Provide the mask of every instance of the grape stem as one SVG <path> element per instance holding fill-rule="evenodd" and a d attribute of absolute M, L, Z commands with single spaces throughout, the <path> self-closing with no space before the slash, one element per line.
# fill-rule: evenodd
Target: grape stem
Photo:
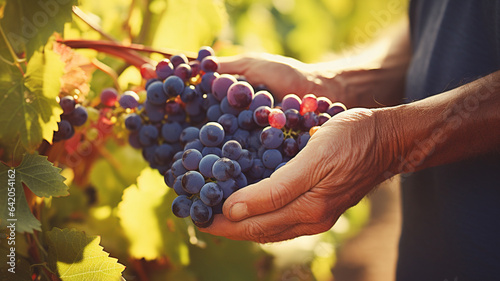
<path fill-rule="evenodd" d="M 11 63 L 9 61 L 9 64 L 14 65 L 19 69 L 23 76 L 25 74 L 21 66 L 21 63 L 27 62 L 25 58 L 19 58 L 15 52 L 12 46 L 8 40 L 5 34 L 1 25 L 0 26 L 0 32 L 5 43 L 8 49 L 10 54 L 12 57 L 14 61 Z M 2 60 L 7 61 L 9 60 L 5 60 L 2 56 Z"/>
<path fill-rule="evenodd" d="M 73 14 L 77 16 L 80 19 L 86 24 L 101 35 L 103 37 L 109 40 L 114 42 L 118 42 L 118 40 L 114 38 L 110 35 L 106 33 L 85 14 L 79 7 L 75 6 L 72 7 Z"/>
<path fill-rule="evenodd" d="M 121 92 L 121 88 L 118 81 L 118 74 L 112 68 L 98 60 L 99 59 L 94 58 L 92 61 L 92 65 L 112 78 L 115 87 L 120 94 Z"/>

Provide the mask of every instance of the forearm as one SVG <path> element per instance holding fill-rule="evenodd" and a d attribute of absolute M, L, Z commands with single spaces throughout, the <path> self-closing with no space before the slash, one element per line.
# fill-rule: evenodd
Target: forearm
<path fill-rule="evenodd" d="M 391 151 L 393 162 L 391 166 L 394 174 L 405 172 L 411 172 L 434 166 L 441 165 L 488 153 L 500 153 L 500 70 L 487 76 L 453 90 L 412 103 L 394 107 L 376 110 L 375 111 L 383 122 L 388 122 L 394 131 L 385 134 L 394 134 L 394 140 Z"/>
<path fill-rule="evenodd" d="M 309 65 L 316 82 L 316 88 L 313 92 L 329 97 L 333 100 L 342 102 L 350 108 L 355 107 L 376 107 L 397 105 L 402 102 L 406 72 L 411 55 L 408 20 L 404 19 L 388 31 L 388 35 L 379 40 L 373 47 L 356 56 L 351 56 L 330 62 Z"/>

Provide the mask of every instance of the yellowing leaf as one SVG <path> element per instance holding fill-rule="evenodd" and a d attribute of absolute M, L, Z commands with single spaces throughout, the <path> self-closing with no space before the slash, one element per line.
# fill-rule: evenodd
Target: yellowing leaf
<path fill-rule="evenodd" d="M 163 241 L 161 235 L 161 222 L 157 213 L 157 209 L 162 206 L 168 187 L 164 184 L 163 177 L 156 171 L 146 167 L 138 178 L 138 185 L 132 185 L 125 190 L 123 196 L 123 200 L 118 207 L 118 215 L 121 224 L 127 237 L 131 242 L 130 251 L 132 257 L 139 258 L 144 258 L 147 260 L 152 260 L 157 258 L 162 255 Z"/>
<path fill-rule="evenodd" d="M 189 256 L 187 244 L 188 237 L 186 224 L 183 220 L 174 216 L 171 211 L 171 204 L 176 195 L 172 190 L 165 185 L 163 178 L 157 171 L 146 167 L 138 178 L 137 185 L 132 185 L 124 191 L 122 202 L 118 206 L 118 210 L 117 214 L 124 232 L 130 243 L 129 251 L 131 256 L 138 259 L 142 258 L 149 260 L 167 256 L 173 264 L 185 265 L 189 264 Z"/>
<path fill-rule="evenodd" d="M 109 280 L 122 280 L 121 272 L 126 268 L 117 262 L 117 259 L 109 257 L 109 254 L 99 245 L 100 241 L 100 237 L 96 236 L 87 236 L 82 232 L 75 230 L 54 228 L 46 233 L 49 246 L 48 254 L 49 266 L 64 281 Z"/>

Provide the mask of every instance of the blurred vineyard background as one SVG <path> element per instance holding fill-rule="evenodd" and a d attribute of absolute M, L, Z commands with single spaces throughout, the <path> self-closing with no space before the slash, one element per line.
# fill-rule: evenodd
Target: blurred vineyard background
<path fill-rule="evenodd" d="M 370 219 L 370 200 L 364 200 L 346 213 L 330 231 L 322 234 L 264 246 L 248 242 L 233 241 L 200 233 L 189 222 L 173 217 L 169 206 L 175 195 L 165 185 L 162 176 L 148 168 L 139 151 L 114 138 L 104 143 L 92 165 L 85 165 L 88 157 L 84 147 L 78 147 L 62 167 L 71 196 L 46 199 L 42 217 L 42 227 L 45 232 L 53 227 L 78 229 L 89 235 L 100 235 L 103 248 L 126 267 L 122 277 L 128 280 L 334 280 L 332 269 L 337 261 L 338 248 L 357 235 Z M 218 56 L 232 55 L 247 52 L 267 52 L 294 57 L 305 62 L 317 62 L 340 58 L 345 51 L 358 51 L 378 37 L 391 24 L 397 22 L 407 10 L 407 2 L 403 0 L 221 0 L 80 0 L 78 7 L 86 16 L 86 22 L 73 15 L 73 20 L 64 26 L 64 39 L 114 40 L 123 44 L 138 43 L 158 49 L 167 48 L 185 52 L 196 52 L 200 46 L 211 45 Z M 103 88 L 118 87 L 123 91 L 143 84 L 139 70 L 118 58 L 89 49 L 79 49 L 78 53 L 102 66 L 100 70 L 88 69 L 90 84 L 86 96 L 89 101 L 95 99 Z M 160 60 L 162 55 L 150 54 L 151 59 Z M 116 135 L 127 133 L 117 128 Z"/>

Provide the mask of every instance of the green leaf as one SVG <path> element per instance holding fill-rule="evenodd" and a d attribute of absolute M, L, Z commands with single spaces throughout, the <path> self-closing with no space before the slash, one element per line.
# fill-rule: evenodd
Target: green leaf
<path fill-rule="evenodd" d="M 49 266 L 63 281 L 96 280 L 121 280 L 121 272 L 126 268 L 121 264 L 117 263 L 117 259 L 109 257 L 109 254 L 99 245 L 100 241 L 100 237 L 96 236 L 87 236 L 82 232 L 76 230 L 54 228 L 47 233 L 47 240 L 49 247 L 48 254 Z"/>
<path fill-rule="evenodd" d="M 32 152 L 41 144 L 43 139 L 52 142 L 53 132 L 58 130 L 57 124 L 60 120 L 60 114 L 62 114 L 62 110 L 55 98 L 59 94 L 60 86 L 60 78 L 63 73 L 63 64 L 59 59 L 58 55 L 46 47 L 43 53 L 38 51 L 28 63 L 26 76 L 24 80 L 13 78 L 12 82 L 8 82 L 0 83 L 0 94 L 4 95 L 0 101 L 0 123 L 4 125 L 0 132 L 0 145 L 7 148 L 7 154 L 11 155 L 12 144 L 16 143 L 20 140 L 23 148 L 27 151 Z"/>
<path fill-rule="evenodd" d="M 5 206 L 0 211 L 1 217 L 1 225 L 5 226 L 8 218 L 17 218 L 16 231 L 21 232 L 28 232 L 32 233 L 34 229 L 40 230 L 40 222 L 35 218 L 31 212 L 27 202 L 22 184 L 23 183 L 36 195 L 40 197 L 61 196 L 68 195 L 67 187 L 64 183 L 65 178 L 59 174 L 61 169 L 54 166 L 45 156 L 41 156 L 36 153 L 34 154 L 25 154 L 21 163 L 18 167 L 12 169 L 14 172 L 8 172 L 11 168 L 1 164 L 0 167 L 0 178 L 3 183 L 8 183 L 9 176 L 15 179 L 15 185 L 0 184 L 0 198 L 1 206 Z M 15 192 L 15 209 L 14 216 L 10 215 L 11 212 L 7 209 L 8 203 L 8 195 L 9 191 Z M 16 190 L 11 190 L 13 186 Z"/>
<path fill-rule="evenodd" d="M 159 258 L 163 256 L 168 256 L 173 263 L 180 264 L 185 264 L 189 263 L 188 249 L 186 244 L 187 236 L 184 236 L 186 227 L 178 227 L 174 222 L 179 222 L 183 223 L 183 221 L 175 217 L 170 210 L 171 200 L 165 195 L 173 193 L 172 189 L 168 188 L 164 183 L 163 178 L 157 171 L 150 168 L 145 168 L 142 172 L 138 179 L 137 185 L 132 185 L 125 190 L 123 196 L 123 200 L 118 206 L 117 215 L 120 219 L 120 223 L 130 243 L 130 255 L 135 258 L 143 258 L 147 260 L 151 260 Z M 147 239 L 145 239 L 144 233 L 147 233 Z"/>
<path fill-rule="evenodd" d="M 227 22 L 227 15 L 223 1 L 217 0 L 179 0 L 175 1 L 168 1 L 165 13 L 158 26 L 155 38 L 152 44 L 155 47 L 166 47 L 189 51 L 197 52 L 200 47 L 204 45 L 211 45 L 223 27 Z M 178 24 L 185 21 L 189 18 L 188 24 Z"/>
<path fill-rule="evenodd" d="M 36 0 L 25 0 L 21 1 L 11 0 L 7 0 L 4 13 L 4 17 L 1 22 L 9 42 L 17 53 L 26 52 L 26 58 L 30 59 L 33 54 L 42 46 L 46 44 L 48 40 L 55 32 L 62 33 L 64 29 L 64 23 L 72 21 L 72 6 L 78 1 L 74 0 L 40 1 Z"/>

